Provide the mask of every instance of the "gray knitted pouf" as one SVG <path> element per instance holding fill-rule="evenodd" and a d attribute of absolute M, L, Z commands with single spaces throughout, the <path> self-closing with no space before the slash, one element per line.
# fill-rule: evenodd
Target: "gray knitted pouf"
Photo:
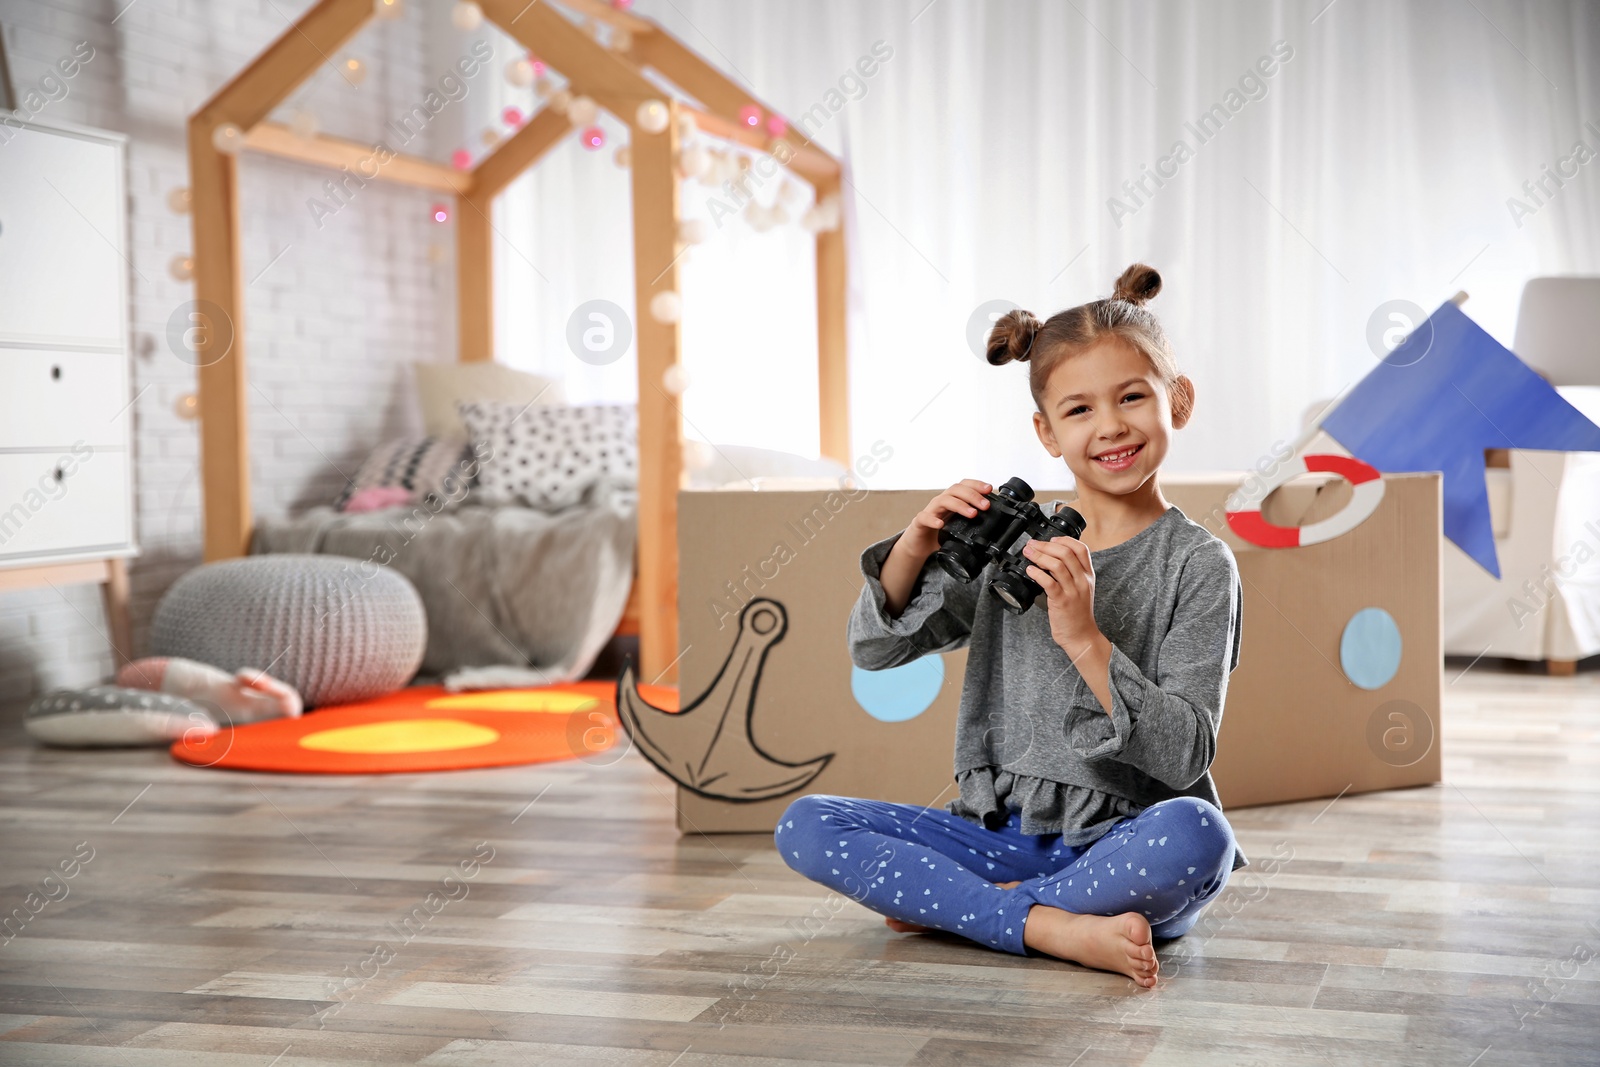
<path fill-rule="evenodd" d="M 232 672 L 244 668 L 260 669 L 298 689 L 307 707 L 351 702 L 385 694 L 406 685 L 420 667 L 426 643 L 426 620 L 422 600 L 411 582 L 394 569 L 339 556 L 278 554 L 247 557 L 204 565 L 182 576 L 164 595 L 153 618 L 152 655 L 184 657 Z"/>

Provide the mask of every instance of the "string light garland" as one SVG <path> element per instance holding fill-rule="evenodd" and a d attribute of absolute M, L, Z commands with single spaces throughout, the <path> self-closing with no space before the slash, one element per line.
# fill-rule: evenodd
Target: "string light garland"
<path fill-rule="evenodd" d="M 533 83 L 538 74 L 533 61 L 526 57 L 520 57 L 507 62 L 504 74 L 506 82 L 514 87 L 525 88 Z"/>
<path fill-rule="evenodd" d="M 652 297 L 649 304 L 649 313 L 656 322 L 664 324 L 674 324 L 681 320 L 681 301 L 678 293 L 672 290 L 663 290 Z"/>
<path fill-rule="evenodd" d="M 581 95 L 573 98 L 566 110 L 567 117 L 574 125 L 581 126 L 591 125 L 596 121 L 599 111 L 598 106 L 594 100 L 587 96 Z"/>
<path fill-rule="evenodd" d="M 666 130 L 670 121 L 670 113 L 665 103 L 659 100 L 648 100 L 639 105 L 635 117 L 637 126 L 647 133 L 658 134 Z"/>
<path fill-rule="evenodd" d="M 234 123 L 222 123 L 215 128 L 212 135 L 212 144 L 217 151 L 230 156 L 235 155 L 242 149 L 244 141 L 243 131 Z"/>

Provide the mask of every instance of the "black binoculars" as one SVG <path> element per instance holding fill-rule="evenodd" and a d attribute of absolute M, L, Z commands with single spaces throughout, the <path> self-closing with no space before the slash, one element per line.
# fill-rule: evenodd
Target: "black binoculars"
<path fill-rule="evenodd" d="M 1087 523 L 1077 511 L 1064 505 L 1058 513 L 1047 517 L 1033 499 L 1033 489 L 1020 478 L 1013 477 L 987 496 L 990 506 L 973 517 L 952 514 L 938 533 L 940 548 L 931 556 L 950 576 L 967 583 L 977 577 L 991 559 L 999 565 L 990 587 L 1008 611 L 1018 615 L 1027 611 L 1044 589 L 1026 574 L 1029 561 L 1020 553 L 1026 542 L 1019 543 L 1013 551 L 1006 550 L 1024 532 L 1032 539 L 1048 540 L 1061 535 L 1079 538 Z"/>

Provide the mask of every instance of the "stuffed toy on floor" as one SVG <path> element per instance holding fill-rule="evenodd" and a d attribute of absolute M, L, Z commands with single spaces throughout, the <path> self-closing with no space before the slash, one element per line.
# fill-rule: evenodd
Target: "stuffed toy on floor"
<path fill-rule="evenodd" d="M 177 657 L 151 657 L 127 663 L 117 674 L 117 684 L 123 687 L 156 691 L 193 700 L 212 710 L 219 722 L 232 726 L 278 718 L 296 718 L 302 714 L 303 704 L 300 694 L 290 686 L 257 670 L 246 668 L 232 674 L 204 663 Z"/>
<path fill-rule="evenodd" d="M 23 727 L 30 737 L 49 746 L 82 748 L 163 745 L 180 740 L 193 741 L 218 733 L 223 728 L 279 718 L 301 717 L 304 702 L 294 688 L 257 670 L 247 669 L 231 674 L 212 666 L 187 659 L 160 657 L 130 662 L 118 672 L 115 685 L 55 690 L 35 700 L 26 713 Z"/>

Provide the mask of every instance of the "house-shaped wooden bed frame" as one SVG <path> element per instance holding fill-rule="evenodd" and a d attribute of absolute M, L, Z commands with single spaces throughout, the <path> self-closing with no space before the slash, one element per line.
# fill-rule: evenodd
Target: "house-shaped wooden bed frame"
<path fill-rule="evenodd" d="M 608 48 L 545 0 L 478 0 L 484 16 L 567 80 L 573 95 L 586 95 L 630 128 L 639 440 L 638 567 L 621 633 L 638 632 L 642 677 L 673 682 L 677 655 L 677 491 L 683 483 L 682 418 L 677 399 L 662 387 L 664 373 L 680 360 L 680 328 L 645 314 L 655 293 L 678 290 L 679 116 L 689 115 L 702 132 L 764 151 L 814 187 L 817 200 L 840 192 L 841 165 L 790 125 L 780 138 L 740 120 L 740 110 L 755 104 L 764 116 L 774 113 L 651 21 L 597 0 L 558 0 L 570 13 L 627 31 L 626 48 Z M 327 136 L 301 137 L 265 119 L 375 14 L 374 0 L 321 0 L 189 118 L 187 132 L 192 194 L 194 282 L 199 309 L 219 317 L 212 329 L 196 332 L 205 554 L 208 561 L 244 555 L 249 549 L 252 525 L 246 409 L 247 393 L 237 158 L 213 143 L 218 127 L 237 125 L 246 149 L 333 168 L 369 166 L 376 146 Z M 493 360 L 491 215 L 493 198 L 572 129 L 568 116 L 546 106 L 468 171 L 396 153 L 379 167 L 376 177 L 454 195 L 460 361 Z M 844 230 L 842 226 L 816 235 L 820 452 L 848 465 Z M 667 106 L 670 119 L 661 133 L 639 127 L 638 106 L 655 99 Z M 692 99 L 675 99 L 645 76 L 648 67 Z"/>

